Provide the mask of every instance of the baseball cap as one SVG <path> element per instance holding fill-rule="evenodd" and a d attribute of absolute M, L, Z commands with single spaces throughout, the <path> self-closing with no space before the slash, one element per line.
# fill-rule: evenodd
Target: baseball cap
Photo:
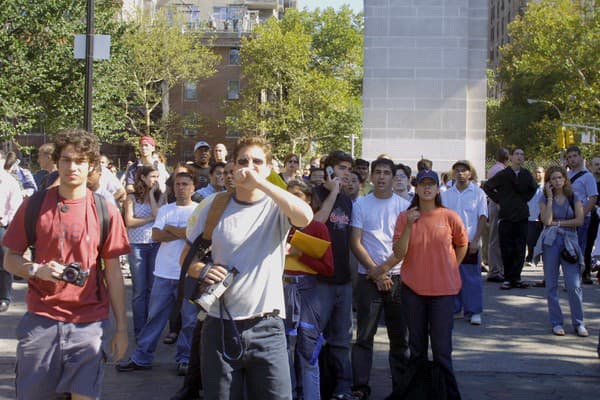
<path fill-rule="evenodd" d="M 473 168 L 471 164 L 468 160 L 458 160 L 452 165 L 452 169 L 454 169 L 458 166 L 462 166 L 466 167 L 470 172 L 471 170 L 472 172 Z"/>
<path fill-rule="evenodd" d="M 210 150 L 211 146 L 205 141 L 200 141 L 196 143 L 194 147 L 194 151 L 195 151 L 202 147 L 208 147 Z"/>
<path fill-rule="evenodd" d="M 423 171 L 419 171 L 417 175 L 415 180 L 416 184 L 422 183 L 421 182 L 425 179 L 429 179 L 427 178 L 434 180 L 437 185 L 439 185 L 439 180 L 438 176 L 436 172 L 431 170 L 421 170 Z"/>
<path fill-rule="evenodd" d="M 140 136 L 139 143 L 140 145 L 145 143 L 149 144 L 153 146 L 156 146 L 153 138 L 149 136 L 142 136 L 141 138 Z"/>

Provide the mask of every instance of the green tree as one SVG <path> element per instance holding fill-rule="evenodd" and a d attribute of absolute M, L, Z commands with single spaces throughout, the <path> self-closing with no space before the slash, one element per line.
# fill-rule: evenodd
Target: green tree
<path fill-rule="evenodd" d="M 274 145 L 275 152 L 280 156 L 288 152 L 315 153 L 337 148 L 349 149 L 349 135 L 360 136 L 362 122 L 360 88 L 362 77 L 362 18 L 353 14 L 346 8 L 337 13 L 331 9 L 311 13 L 288 10 L 282 20 L 271 18 L 255 30 L 253 36 L 243 39 L 240 53 L 244 82 L 240 100 L 226 103 L 227 124 L 247 134 L 267 135 Z"/>
<path fill-rule="evenodd" d="M 160 107 L 171 89 L 185 81 L 196 81 L 210 76 L 215 73 L 220 57 L 202 43 L 201 37 L 194 32 L 186 32 L 181 28 L 185 25 L 179 16 L 168 9 L 162 9 L 155 14 L 139 13 L 123 37 L 124 46 L 127 50 L 125 65 L 133 88 L 127 103 L 127 115 L 130 133 L 135 135 L 152 134 L 161 138 L 162 149 L 167 149 L 170 126 L 178 123 L 179 117 L 162 112 L 164 108 Z"/>
<path fill-rule="evenodd" d="M 85 33 L 85 2 L 70 0 L 48 0 L 37 2 L 25 0 L 5 0 L 0 8 L 0 19 L 4 26 L 0 33 L 0 135 L 3 140 L 11 140 L 14 136 L 33 130 L 44 130 L 51 133 L 63 128 L 83 125 L 84 61 L 73 59 L 73 43 L 74 33 Z M 110 136 L 111 132 L 124 126 L 124 117 L 119 117 L 114 105 L 127 96 L 122 82 L 115 73 L 117 63 L 112 61 L 106 62 L 96 62 L 95 89 L 94 95 L 95 131 L 102 137 Z M 119 7 L 114 1 L 96 1 L 95 20 L 97 33 L 110 34 L 114 43 L 119 41 L 121 27 L 116 18 Z M 105 70 L 110 72 L 110 78 L 106 78 Z"/>
<path fill-rule="evenodd" d="M 555 141 L 556 132 L 561 123 L 580 123 L 587 124 L 596 122 L 600 104 L 600 14 L 597 1 L 544 0 L 540 2 L 530 2 L 523 16 L 516 19 L 509 27 L 511 41 L 501 49 L 502 56 L 498 72 L 498 81 L 503 91 L 503 96 L 496 110 L 492 110 L 492 117 L 498 119 L 488 124 L 488 131 L 505 145 L 522 145 L 528 152 L 549 155 L 558 151 Z M 558 112 L 546 103 L 529 104 L 526 99 L 536 99 L 551 102 L 562 112 L 562 122 Z"/>

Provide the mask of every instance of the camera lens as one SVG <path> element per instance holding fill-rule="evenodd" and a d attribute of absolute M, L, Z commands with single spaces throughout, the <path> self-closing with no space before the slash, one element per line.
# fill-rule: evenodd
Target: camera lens
<path fill-rule="evenodd" d="M 71 268 L 66 268 L 63 272 L 63 280 L 67 282 L 73 282 L 77 278 L 78 272 Z"/>

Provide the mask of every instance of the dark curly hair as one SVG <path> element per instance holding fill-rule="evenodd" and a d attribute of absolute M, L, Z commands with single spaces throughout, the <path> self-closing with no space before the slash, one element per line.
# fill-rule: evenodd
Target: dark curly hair
<path fill-rule="evenodd" d="M 58 133 L 54 139 L 54 143 L 55 147 L 52 156 L 53 161 L 57 164 L 63 150 L 70 145 L 74 148 L 76 152 L 86 157 L 89 164 L 94 165 L 99 160 L 100 156 L 99 144 L 96 136 L 83 129 L 68 129 Z"/>

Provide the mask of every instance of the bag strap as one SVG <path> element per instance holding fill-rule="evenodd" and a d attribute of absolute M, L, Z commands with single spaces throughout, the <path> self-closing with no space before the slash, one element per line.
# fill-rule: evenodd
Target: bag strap
<path fill-rule="evenodd" d="M 107 207 L 104 198 L 100 195 L 94 192 L 93 195 L 96 211 L 100 225 L 101 235 L 98 247 L 96 280 L 97 288 L 97 297 L 100 302 L 102 299 L 102 288 L 104 277 L 104 270 L 102 263 L 101 253 L 107 238 L 110 226 L 110 221 Z"/>
<path fill-rule="evenodd" d="M 173 309 L 173 313 L 179 313 L 183 300 L 184 294 L 185 278 L 190 265 L 195 256 L 202 260 L 208 254 L 212 241 L 212 234 L 217 224 L 224 212 L 227 205 L 233 194 L 230 192 L 221 192 L 216 195 L 211 205 L 208 213 L 204 231 L 196 238 L 190 247 L 181 267 L 178 285 L 178 293 L 175 305 Z"/>
<path fill-rule="evenodd" d="M 36 228 L 39 215 L 40 211 L 46 195 L 46 190 L 36 192 L 31 196 L 29 197 L 26 209 L 25 218 L 25 230 L 28 246 L 32 251 L 32 261 L 34 261 L 34 250 L 36 239 Z"/>
<path fill-rule="evenodd" d="M 573 183 L 579 178 L 588 172 L 587 170 L 582 170 L 577 173 L 572 177 L 570 178 L 570 182 Z"/>

